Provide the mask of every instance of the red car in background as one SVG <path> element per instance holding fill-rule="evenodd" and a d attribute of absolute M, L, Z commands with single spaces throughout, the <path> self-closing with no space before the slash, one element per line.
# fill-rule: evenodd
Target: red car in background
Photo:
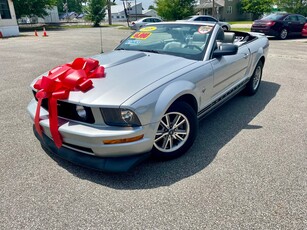
<path fill-rule="evenodd" d="M 302 36 L 307 37 L 307 23 L 305 23 L 302 31 Z"/>

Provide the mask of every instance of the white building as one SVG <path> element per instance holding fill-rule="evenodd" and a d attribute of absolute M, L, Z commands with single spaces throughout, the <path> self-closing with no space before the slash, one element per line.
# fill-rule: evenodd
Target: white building
<path fill-rule="evenodd" d="M 54 6 L 54 7 L 50 9 L 46 9 L 47 15 L 43 17 L 40 17 L 34 16 L 30 18 L 26 16 L 27 17 L 22 17 L 17 21 L 20 23 L 60 23 L 58 10 L 57 6 Z"/>
<path fill-rule="evenodd" d="M 6 37 L 11 36 L 18 36 L 19 34 L 19 29 L 17 23 L 16 16 L 14 8 L 13 1 L 11 0 L 0 0 L 0 36 Z"/>
<path fill-rule="evenodd" d="M 58 23 L 60 22 L 59 17 L 58 9 L 57 6 L 55 6 L 51 9 L 46 9 L 46 11 L 48 15 L 47 15 L 42 18 L 38 18 L 38 22 L 45 23 Z"/>
<path fill-rule="evenodd" d="M 136 16 L 138 17 L 142 15 L 142 3 L 138 3 L 135 5 L 134 3 L 125 1 L 126 12 L 128 16 L 129 20 L 134 20 Z M 111 6 L 111 10 L 112 20 L 113 22 L 126 21 L 127 19 L 125 12 L 125 9 L 123 4 L 118 4 L 120 5 L 115 5 Z M 108 17 L 108 14 L 106 11 L 106 21 Z"/>

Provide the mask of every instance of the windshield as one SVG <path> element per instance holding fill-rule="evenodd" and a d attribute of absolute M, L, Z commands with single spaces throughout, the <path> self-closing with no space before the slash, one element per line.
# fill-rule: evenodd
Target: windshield
<path fill-rule="evenodd" d="M 130 50 L 148 52 L 163 54 L 172 55 L 195 60 L 202 60 L 205 52 L 214 26 L 212 25 L 175 24 L 157 24 L 143 27 L 138 31 L 134 33 L 120 44 L 115 50 Z"/>
<path fill-rule="evenodd" d="M 281 14 L 271 14 L 269 15 L 268 15 L 262 18 L 262 20 L 279 20 L 285 15 Z"/>

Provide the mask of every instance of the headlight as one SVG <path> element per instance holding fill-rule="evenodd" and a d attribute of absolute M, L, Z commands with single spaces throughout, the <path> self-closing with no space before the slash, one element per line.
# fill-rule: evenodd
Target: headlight
<path fill-rule="evenodd" d="M 67 103 L 67 106 L 63 107 L 63 109 L 67 115 L 63 117 L 67 117 L 71 119 L 84 122 L 93 124 L 95 121 L 93 114 L 90 107 L 80 105 L 76 105 Z M 75 112 L 72 113 L 73 109 Z"/>
<path fill-rule="evenodd" d="M 101 112 L 103 116 L 104 120 L 107 125 L 113 126 L 117 126 L 132 127 L 141 126 L 141 124 L 138 118 L 134 112 L 128 109 L 112 109 L 106 108 L 108 109 L 101 109 Z"/>

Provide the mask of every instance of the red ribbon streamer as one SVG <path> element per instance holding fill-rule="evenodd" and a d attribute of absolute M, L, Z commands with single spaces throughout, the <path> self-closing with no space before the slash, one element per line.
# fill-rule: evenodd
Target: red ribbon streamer
<path fill-rule="evenodd" d="M 104 67 L 99 65 L 99 61 L 94 59 L 88 58 L 76 58 L 72 64 L 65 64 L 61 66 L 55 68 L 48 72 L 48 76 L 44 76 L 35 83 L 34 86 L 35 89 L 40 90 L 35 94 L 38 101 L 35 117 L 34 121 L 36 130 L 41 137 L 42 135 L 42 129 L 39 124 L 40 118 L 40 110 L 43 98 L 48 98 L 49 117 L 49 121 L 50 131 L 56 146 L 59 148 L 62 146 L 62 138 L 58 130 L 58 121 L 57 100 L 61 99 L 63 100 L 68 98 L 70 91 L 75 90 L 80 90 L 84 93 L 93 87 L 93 82 L 88 78 L 99 78 L 105 76 Z"/>

